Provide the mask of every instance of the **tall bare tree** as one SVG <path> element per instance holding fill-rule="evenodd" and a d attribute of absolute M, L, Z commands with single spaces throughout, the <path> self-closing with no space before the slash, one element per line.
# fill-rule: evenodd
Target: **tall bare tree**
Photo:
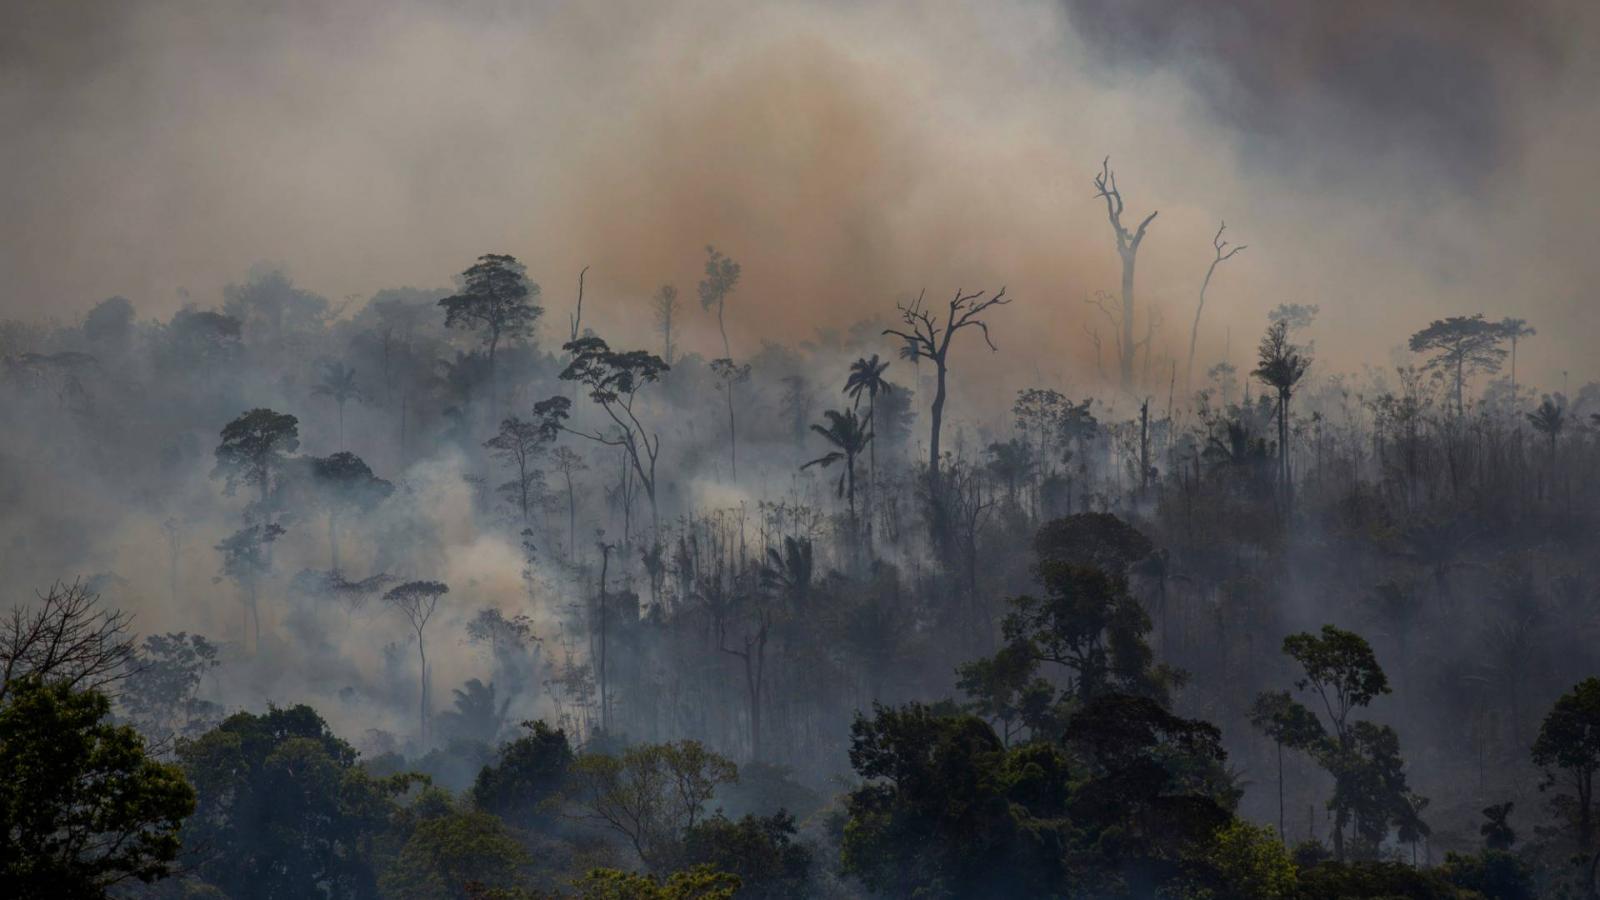
<path fill-rule="evenodd" d="M 934 362 L 936 371 L 936 388 L 932 404 L 929 455 L 929 479 L 937 487 L 939 476 L 942 421 L 947 392 L 948 356 L 953 337 L 961 330 L 970 327 L 978 327 L 992 352 L 998 350 L 990 338 L 986 322 L 978 317 L 991 307 L 1011 303 L 1011 298 L 1006 298 L 1006 288 L 1002 287 L 996 294 L 986 298 L 986 291 L 967 293 L 957 290 L 942 321 L 938 314 L 924 307 L 922 293 L 910 304 L 898 304 L 902 321 L 908 330 L 885 329 L 882 334 L 898 336 L 904 342 L 903 350 L 915 360 L 927 358 Z"/>
<path fill-rule="evenodd" d="M 1158 216 L 1158 211 L 1151 211 L 1131 233 L 1123 224 L 1124 202 L 1117 185 L 1114 171 L 1109 168 L 1109 156 L 1103 161 L 1102 170 L 1094 179 L 1097 197 L 1104 199 L 1122 265 L 1122 312 L 1120 318 L 1120 387 L 1125 391 L 1131 390 L 1135 350 L 1134 331 L 1135 304 L 1134 297 L 1134 274 L 1137 254 L 1150 224 Z"/>
<path fill-rule="evenodd" d="M 1185 375 L 1186 393 L 1190 390 L 1192 382 L 1192 369 L 1196 348 L 1198 330 L 1206 299 L 1206 292 L 1216 270 L 1221 264 L 1247 248 L 1247 245 L 1236 245 L 1229 249 L 1229 243 L 1221 238 L 1227 226 L 1224 220 L 1219 224 L 1219 228 L 1213 240 L 1215 254 L 1200 288 L 1195 318 L 1192 328 Z"/>

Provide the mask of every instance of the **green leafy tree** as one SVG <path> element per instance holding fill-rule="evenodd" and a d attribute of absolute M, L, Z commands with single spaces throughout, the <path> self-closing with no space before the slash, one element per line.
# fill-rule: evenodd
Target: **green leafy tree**
<path fill-rule="evenodd" d="M 392 862 L 380 875 L 379 885 L 386 900 L 465 900 L 483 892 L 516 887 L 530 858 L 515 836 L 500 819 L 480 810 L 455 811 L 423 821 L 412 830 Z"/>
<path fill-rule="evenodd" d="M 1584 861 L 1586 871 L 1584 884 L 1588 897 L 1596 896 L 1595 869 L 1600 863 L 1600 848 L 1596 848 L 1595 803 L 1595 775 L 1600 769 L 1600 678 L 1591 677 L 1580 682 L 1558 699 L 1544 720 L 1532 749 L 1532 761 L 1545 773 L 1540 790 L 1553 791 L 1551 807 L 1564 823 L 1572 839 L 1575 853 Z"/>
<path fill-rule="evenodd" d="M 731 820 L 719 814 L 690 827 L 684 834 L 683 858 L 686 865 L 710 867 L 737 876 L 740 881 L 739 897 L 757 900 L 779 900 L 807 895 L 812 858 L 809 848 L 795 841 L 795 818 L 782 810 L 770 816 L 747 815 L 738 820 Z"/>
<path fill-rule="evenodd" d="M 650 874 L 641 874 L 611 869 L 594 869 L 576 882 L 577 900 L 730 900 L 740 893 L 741 882 L 737 876 L 718 871 L 708 866 L 700 866 L 686 871 L 674 872 L 664 880 Z"/>
<path fill-rule="evenodd" d="M 543 720 L 522 723 L 527 733 L 502 746 L 495 760 L 480 771 L 471 789 L 471 798 L 479 807 L 519 826 L 532 826 L 549 821 L 553 813 L 552 807 L 565 789 L 575 758 L 564 730 L 550 728 Z"/>
<path fill-rule="evenodd" d="M 1277 756 L 1278 809 L 1279 815 L 1278 831 L 1280 840 L 1285 839 L 1285 826 L 1283 752 L 1285 747 L 1300 750 L 1310 750 L 1326 737 L 1326 733 L 1316 715 L 1292 698 L 1288 691 L 1260 693 L 1252 706 L 1250 717 L 1251 724 L 1275 742 Z"/>
<path fill-rule="evenodd" d="M 1358 634 L 1325 624 L 1319 634 L 1299 633 L 1284 638 L 1283 650 L 1301 666 L 1303 676 L 1295 681 L 1296 688 L 1317 698 L 1327 721 L 1324 737 L 1308 746 L 1315 760 L 1334 777 L 1334 792 L 1327 804 L 1336 817 L 1332 834 L 1336 859 L 1346 859 L 1346 831 L 1353 825 L 1365 852 L 1373 853 L 1393 825 L 1413 840 L 1426 835 L 1427 827 L 1418 814 L 1419 801 L 1409 791 L 1396 733 L 1389 726 L 1351 719 L 1356 710 L 1368 707 L 1374 699 L 1390 692 L 1387 679 L 1368 642 Z M 1305 713 L 1293 712 L 1295 719 L 1303 718 Z"/>
<path fill-rule="evenodd" d="M 673 743 L 640 745 L 628 748 L 616 755 L 589 753 L 579 756 L 572 767 L 567 796 L 581 809 L 583 817 L 622 836 L 635 851 L 641 861 L 655 871 L 669 871 L 680 857 L 684 834 L 703 818 L 705 807 L 719 786 L 737 782 L 737 766 L 707 749 L 697 741 L 690 740 Z"/>
<path fill-rule="evenodd" d="M 142 737 L 130 726 L 111 724 L 110 701 L 99 692 L 75 690 L 62 680 L 29 675 L 15 682 L 0 706 L 0 884 L 7 895 L 22 898 L 95 898 L 128 881 L 151 882 L 169 875 L 180 848 L 179 828 L 195 807 L 195 793 L 178 768 L 148 758 Z"/>
<path fill-rule="evenodd" d="M 376 891 L 373 850 L 395 811 L 394 798 L 413 781 L 413 776 L 374 778 L 357 766 L 357 751 L 331 733 L 317 712 L 302 705 L 288 708 L 273 708 L 263 714 L 237 713 L 200 738 L 178 743 L 177 757 L 199 797 L 195 813 L 184 825 L 184 844 L 202 851 L 196 874 L 237 900 L 288 900 L 307 897 L 346 898 L 371 897 Z"/>

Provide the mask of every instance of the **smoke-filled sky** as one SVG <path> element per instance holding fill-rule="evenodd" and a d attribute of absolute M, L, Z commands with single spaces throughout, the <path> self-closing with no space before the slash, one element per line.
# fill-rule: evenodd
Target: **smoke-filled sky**
<path fill-rule="evenodd" d="M 484 251 L 515 253 L 544 288 L 554 338 L 584 264 L 590 266 L 587 314 L 600 333 L 645 341 L 644 298 L 664 280 L 691 296 L 708 241 L 743 263 L 746 277 L 728 309 L 735 349 L 892 312 L 896 298 L 1006 285 L 1017 302 L 994 316 L 994 339 L 1027 377 L 1084 380 L 1094 371 L 1085 296 L 1118 286 L 1118 262 L 1091 176 L 1109 153 L 1133 217 L 1160 209 L 1140 257 L 1139 290 L 1164 316 L 1156 342 L 1180 358 L 1218 220 L 1250 249 L 1223 268 L 1210 294 L 1202 354 L 1248 354 L 1269 308 L 1282 302 L 1318 303 L 1317 352 L 1338 367 L 1387 362 L 1408 333 L 1437 316 L 1474 312 L 1524 316 L 1540 329 L 1523 369 L 1548 389 L 1600 376 L 1589 351 L 1600 335 L 1589 291 L 1600 281 L 1595 146 L 1600 134 L 1600 12 L 1584 2 L 1102 0 L 880 3 L 618 2 L 569 4 L 474 0 L 356 0 L 348 2 L 6 0 L 0 21 L 0 315 L 75 318 L 100 298 L 123 293 L 146 315 L 165 315 L 187 301 L 209 305 L 260 260 L 284 265 L 301 285 L 339 300 L 394 285 L 441 286 Z M 689 343 L 711 351 L 709 330 Z"/>

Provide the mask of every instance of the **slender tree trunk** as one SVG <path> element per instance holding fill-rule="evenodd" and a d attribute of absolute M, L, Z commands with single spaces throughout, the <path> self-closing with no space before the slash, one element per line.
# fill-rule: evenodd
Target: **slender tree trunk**
<path fill-rule="evenodd" d="M 1119 248 L 1122 264 L 1122 340 L 1120 366 L 1121 389 L 1125 392 L 1132 390 L 1134 353 L 1134 276 L 1136 251 L 1130 248 Z"/>
<path fill-rule="evenodd" d="M 930 460 L 929 464 L 930 480 L 937 492 L 940 468 L 940 446 L 943 411 L 946 400 L 946 367 L 942 358 L 935 358 L 936 368 L 936 389 L 931 408 Z"/>
<path fill-rule="evenodd" d="M 736 433 L 733 395 L 734 383 L 730 380 L 725 384 L 729 423 L 730 453 L 730 461 L 731 477 L 736 480 L 737 476 Z"/>
<path fill-rule="evenodd" d="M 1284 790 L 1283 743 L 1276 741 L 1277 751 L 1278 785 L 1279 827 L 1280 841 L 1286 841 L 1284 818 Z"/>
<path fill-rule="evenodd" d="M 328 518 L 328 536 L 330 548 L 330 570 L 337 573 L 340 569 L 340 564 L 336 526 L 336 515 L 330 511 Z"/>
<path fill-rule="evenodd" d="M 425 745 L 428 739 L 428 696 L 429 674 L 422 629 L 418 629 L 418 645 L 421 670 L 419 682 L 420 686 L 419 707 L 419 741 Z"/>

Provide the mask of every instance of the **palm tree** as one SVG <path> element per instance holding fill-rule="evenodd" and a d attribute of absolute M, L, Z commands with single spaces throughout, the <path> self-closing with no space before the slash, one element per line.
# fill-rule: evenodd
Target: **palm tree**
<path fill-rule="evenodd" d="M 312 395 L 332 398 L 336 404 L 338 416 L 339 449 L 345 449 L 344 436 L 344 409 L 347 401 L 362 399 L 362 393 L 355 382 L 355 370 L 338 361 L 332 361 L 324 364 L 322 368 L 322 380 L 313 387 Z"/>
<path fill-rule="evenodd" d="M 763 588 L 785 598 L 794 606 L 798 607 L 803 605 L 812 583 L 814 571 L 813 545 L 809 538 L 784 536 L 781 551 L 776 547 L 767 547 L 767 560 L 760 568 L 760 582 Z"/>
<path fill-rule="evenodd" d="M 1310 357 L 1303 354 L 1300 348 L 1288 340 L 1288 321 L 1279 319 L 1270 325 L 1258 348 L 1258 366 L 1251 374 L 1276 391 L 1279 434 L 1279 475 L 1281 492 L 1287 506 L 1291 484 L 1288 459 L 1288 442 L 1289 434 L 1288 415 L 1290 399 L 1299 382 L 1303 378 L 1311 363 Z"/>
<path fill-rule="evenodd" d="M 858 418 L 853 410 L 828 410 L 823 413 L 829 426 L 811 425 L 812 430 L 822 436 L 836 449 L 801 466 L 802 471 L 815 465 L 826 468 L 837 462 L 844 462 L 845 466 L 836 488 L 837 495 L 847 497 L 851 522 L 855 523 L 855 462 L 857 457 L 872 442 L 873 434 L 870 430 L 871 416 L 864 420 Z"/>
<path fill-rule="evenodd" d="M 867 395 L 869 406 L 868 421 L 875 417 L 875 400 L 880 393 L 887 394 L 892 391 L 892 385 L 882 376 L 889 366 L 888 360 L 880 362 L 878 354 L 873 354 L 870 359 L 860 357 L 851 365 L 844 392 L 851 397 L 854 409 L 859 409 L 859 402 L 863 393 Z M 869 447 L 869 478 L 868 495 L 869 515 L 876 484 L 875 444 Z"/>
<path fill-rule="evenodd" d="M 1525 415 L 1535 429 L 1548 438 L 1550 457 L 1554 458 L 1556 442 L 1566 423 L 1564 405 L 1547 393 L 1538 408 Z"/>

